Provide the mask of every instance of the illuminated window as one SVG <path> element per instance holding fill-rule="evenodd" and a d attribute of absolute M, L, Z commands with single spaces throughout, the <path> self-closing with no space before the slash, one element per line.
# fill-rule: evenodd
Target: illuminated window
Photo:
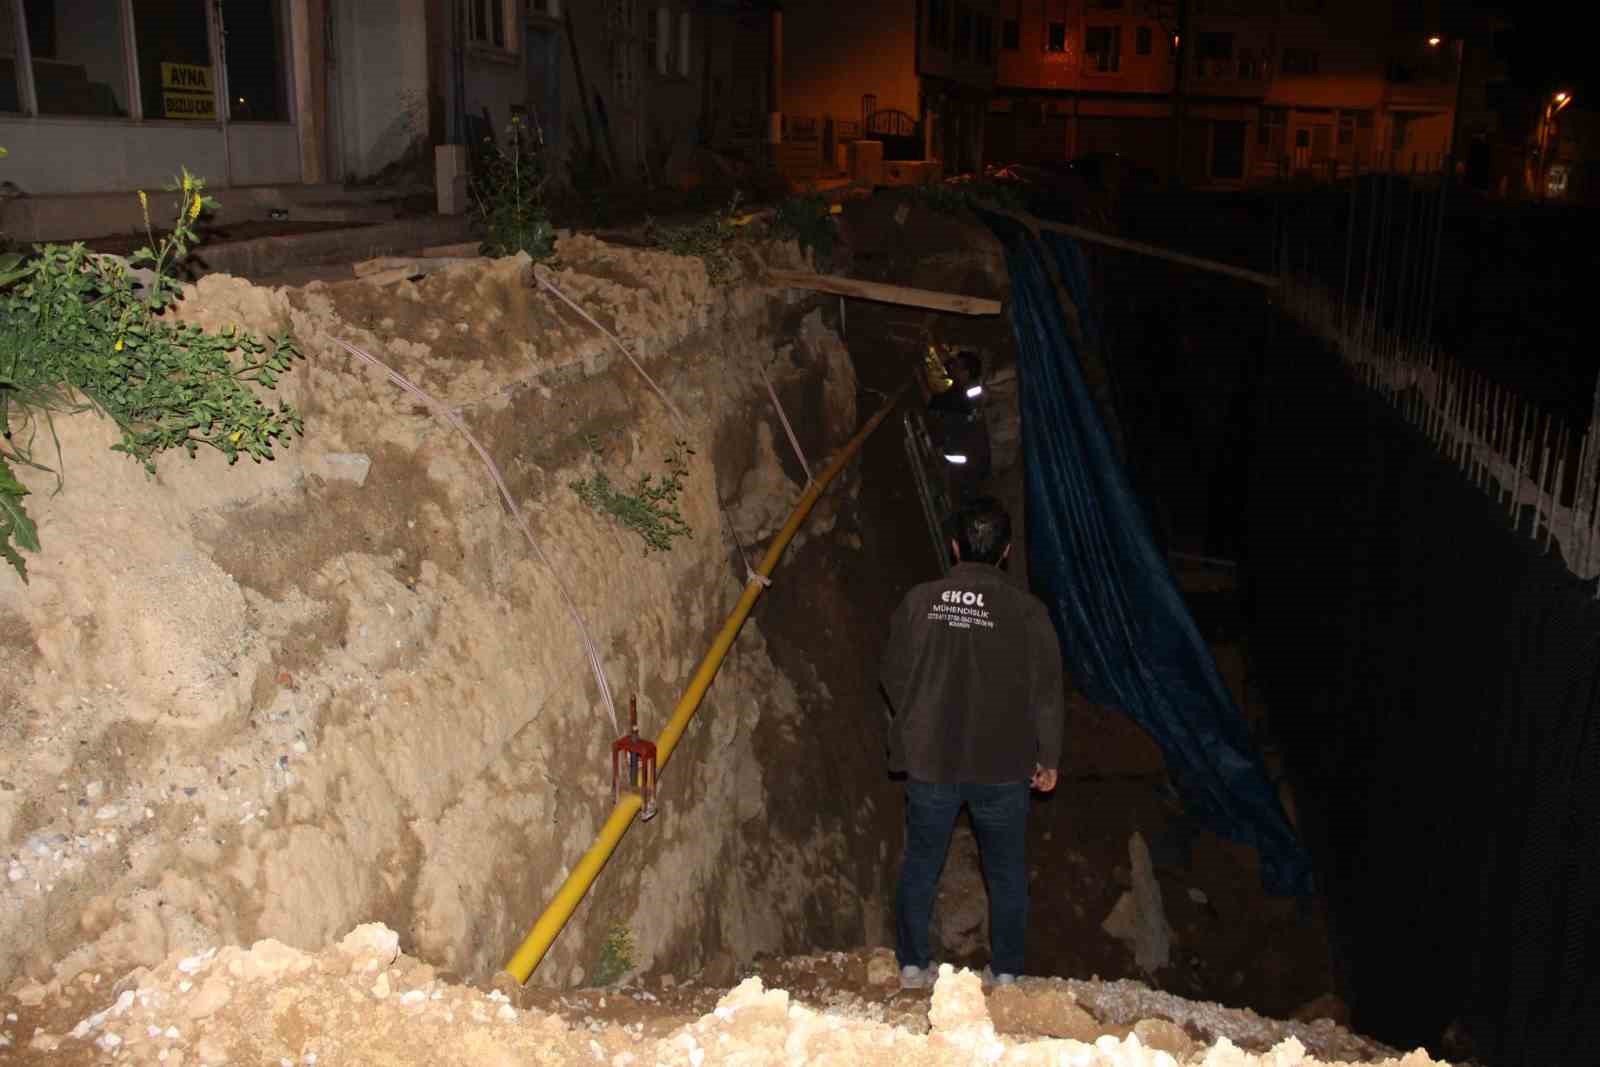
<path fill-rule="evenodd" d="M 1114 73 L 1120 70 L 1120 44 L 1121 28 L 1108 26 L 1088 26 L 1085 31 L 1083 50 L 1085 58 L 1085 70 L 1100 73 Z"/>
<path fill-rule="evenodd" d="M 1147 56 L 1152 53 L 1152 30 L 1146 26 L 1141 26 L 1136 28 L 1136 55 Z"/>

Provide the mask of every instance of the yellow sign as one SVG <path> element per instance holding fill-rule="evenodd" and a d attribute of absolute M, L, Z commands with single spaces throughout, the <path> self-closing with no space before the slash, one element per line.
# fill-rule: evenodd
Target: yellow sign
<path fill-rule="evenodd" d="M 171 119 L 194 120 L 216 120 L 215 97 L 209 94 L 171 92 L 163 92 L 164 117 Z"/>
<path fill-rule="evenodd" d="M 213 77 L 213 68 L 208 66 L 162 62 L 161 67 L 162 89 L 182 92 L 211 94 L 214 90 Z"/>

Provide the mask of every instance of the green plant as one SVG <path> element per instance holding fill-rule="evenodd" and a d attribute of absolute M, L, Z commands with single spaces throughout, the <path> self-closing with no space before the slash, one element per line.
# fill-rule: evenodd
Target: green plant
<path fill-rule="evenodd" d="M 646 551 L 669 551 L 675 538 L 689 536 L 691 531 L 678 509 L 678 502 L 688 470 L 687 459 L 694 454 L 682 440 L 665 456 L 666 472 L 659 475 L 643 474 L 629 492 L 615 486 L 604 471 L 597 471 L 587 478 L 574 481 L 570 485 L 582 502 L 598 511 L 606 513 L 639 535 L 645 543 Z M 597 451 L 595 440 L 585 438 L 592 451 Z"/>
<path fill-rule="evenodd" d="M 609 927 L 595 968 L 594 985 L 601 987 L 613 985 L 633 969 L 635 946 L 631 932 L 626 924 L 619 921 Z"/>
<path fill-rule="evenodd" d="M 92 253 L 81 244 L 40 246 L 31 258 L 0 258 L 0 495 L 0 552 L 26 578 L 18 547 L 38 552 L 37 534 L 22 507 L 23 488 L 9 465 L 14 462 L 49 471 L 33 455 L 32 441 L 41 421 L 48 425 L 53 413 L 90 408 L 115 422 L 123 434 L 114 449 L 130 455 L 153 473 L 156 454 L 180 446 L 194 456 L 201 444 L 219 450 L 231 463 L 244 454 L 258 461 L 272 458 L 276 439 L 302 430 L 301 418 L 286 402 L 270 408 L 255 394 L 254 386 L 273 388 L 298 352 L 287 334 L 266 342 L 234 326 L 214 333 L 164 314 L 181 298 L 181 285 L 171 274 L 196 243 L 195 221 L 216 203 L 204 195 L 204 182 L 185 171 L 173 190 L 181 194 L 172 230 L 158 241 L 150 226 L 147 197 L 140 192 L 150 243 L 128 258 Z"/>
<path fill-rule="evenodd" d="M 526 127 L 519 116 L 506 127 L 506 147 L 487 140 L 475 160 L 471 189 L 475 214 L 488 232 L 481 249 L 490 256 L 509 256 L 523 251 L 536 261 L 550 257 L 554 248 L 554 231 L 549 220 L 544 194 L 548 180 L 543 140 L 539 130 Z"/>
<path fill-rule="evenodd" d="M 1011 211 L 1026 211 L 1026 201 L 1014 186 L 988 180 L 965 180 L 945 182 L 910 188 L 910 194 L 933 210 L 950 213 L 981 207 L 993 207 Z"/>
<path fill-rule="evenodd" d="M 655 246 L 676 255 L 699 257 L 705 265 L 708 277 L 713 283 L 722 284 L 732 279 L 735 271 L 735 261 L 729 247 L 739 231 L 737 212 L 741 197 L 736 190 L 726 209 L 687 225 L 671 227 L 658 227 L 653 221 L 647 222 L 647 235 Z"/>
<path fill-rule="evenodd" d="M 777 236 L 796 239 L 803 249 L 813 249 L 820 258 L 831 256 L 835 238 L 835 230 L 829 201 L 819 193 L 788 197 L 777 206 L 771 231 Z"/>

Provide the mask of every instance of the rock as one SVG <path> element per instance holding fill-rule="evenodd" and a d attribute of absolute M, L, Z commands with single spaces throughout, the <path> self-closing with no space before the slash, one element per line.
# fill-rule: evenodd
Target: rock
<path fill-rule="evenodd" d="M 1295 1010 L 1291 1016 L 1294 1020 L 1310 1022 L 1320 1019 L 1328 1019 L 1342 1026 L 1348 1026 L 1350 1019 L 1350 1011 L 1345 1002 L 1338 996 L 1330 992 L 1320 995 Z"/>
<path fill-rule="evenodd" d="M 201 1064 L 222 1064 L 227 1062 L 229 1057 L 226 1049 L 218 1039 L 208 1035 L 201 1038 L 194 1048 L 197 1056 Z"/>
<path fill-rule="evenodd" d="M 242 953 L 228 961 L 229 974 L 246 979 L 271 979 L 291 970 L 308 969 L 312 962 L 305 954 L 274 939 L 264 939 L 256 942 L 247 953 Z"/>
<path fill-rule="evenodd" d="M 1134 1024 L 1133 1033 L 1145 1047 L 1167 1053 L 1181 1063 L 1198 1049 L 1198 1045 L 1181 1026 L 1164 1019 L 1144 1019 Z"/>
<path fill-rule="evenodd" d="M 381 923 L 366 923 L 356 927 L 339 942 L 339 950 L 354 961 L 363 962 L 377 961 L 381 967 L 387 967 L 397 956 L 399 951 L 398 934 Z"/>
<path fill-rule="evenodd" d="M 1131 889 L 1122 895 L 1102 925 L 1107 933 L 1129 945 L 1133 951 L 1137 965 L 1148 975 L 1170 964 L 1171 932 L 1164 913 L 1160 888 L 1156 880 L 1148 849 L 1141 834 L 1134 832 L 1129 842 Z"/>
<path fill-rule="evenodd" d="M 988 1009 L 997 1029 L 1007 1033 L 1021 1033 L 1091 1043 L 1106 1030 L 1080 1005 L 1070 991 L 1058 985 L 1024 990 L 1014 985 L 997 988 L 988 995 Z"/>
<path fill-rule="evenodd" d="M 227 1004 L 231 998 L 232 992 L 228 982 L 219 973 L 207 979 L 198 992 L 190 1002 L 187 1011 L 188 1018 L 199 1019 L 210 1016 Z"/>
<path fill-rule="evenodd" d="M 965 968 L 958 971 L 949 964 L 941 964 L 935 984 L 929 1014 L 929 1022 L 935 1032 L 991 1023 L 991 1020 L 978 975 Z"/>
<path fill-rule="evenodd" d="M 781 990 L 766 990 L 760 978 L 751 976 L 719 1000 L 715 1014 L 720 1018 L 729 1018 L 739 1014 L 745 1022 L 767 1022 L 780 1026 L 785 1024 L 790 1005 L 788 992 Z"/>
<path fill-rule="evenodd" d="M 28 1007 L 36 1007 L 44 1001 L 47 993 L 46 987 L 35 981 L 28 981 L 14 992 L 15 999 L 22 1005 Z"/>
<path fill-rule="evenodd" d="M 390 995 L 391 987 L 388 973 L 385 971 L 379 975 L 371 989 L 371 993 L 374 998 L 381 1000 L 386 998 Z"/>
<path fill-rule="evenodd" d="M 1209 899 L 1207 895 L 1203 890 L 1191 886 L 1187 891 L 1188 898 L 1193 902 L 1199 905 L 1205 905 L 1209 903 Z"/>
<path fill-rule="evenodd" d="M 870 986 L 887 986 L 895 983 L 899 976 L 899 969 L 893 951 L 880 948 L 873 950 L 866 963 L 866 984 Z"/>
<path fill-rule="evenodd" d="M 310 457 L 306 465 L 308 470 L 328 481 L 351 483 L 358 487 L 363 486 L 370 472 L 371 460 L 366 453 L 322 453 Z"/>
<path fill-rule="evenodd" d="M 677 983 L 675 975 L 668 973 L 664 973 L 658 977 L 659 986 L 664 989 L 671 989 L 675 987 Z"/>

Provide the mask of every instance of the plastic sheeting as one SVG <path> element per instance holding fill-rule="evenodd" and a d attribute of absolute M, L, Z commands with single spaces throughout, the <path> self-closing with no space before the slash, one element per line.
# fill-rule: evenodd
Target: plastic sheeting
<path fill-rule="evenodd" d="M 1191 816 L 1212 831 L 1258 849 L 1264 886 L 1271 892 L 1297 896 L 1314 890 L 1312 865 L 1282 809 L 1239 712 L 1152 536 L 1143 512 L 1081 374 L 1071 332 L 1048 271 L 1046 256 L 1050 256 L 1069 296 L 1080 309 L 1087 306 L 1088 281 L 1081 252 L 1070 238 L 1048 232 L 1038 239 L 1009 219 L 987 219 L 1003 242 L 1012 284 L 1011 316 L 1018 347 L 1023 446 L 1026 466 L 1028 561 L 1032 584 L 1054 618 L 1073 679 L 1091 700 L 1126 712 L 1161 745 L 1169 774 Z"/>

